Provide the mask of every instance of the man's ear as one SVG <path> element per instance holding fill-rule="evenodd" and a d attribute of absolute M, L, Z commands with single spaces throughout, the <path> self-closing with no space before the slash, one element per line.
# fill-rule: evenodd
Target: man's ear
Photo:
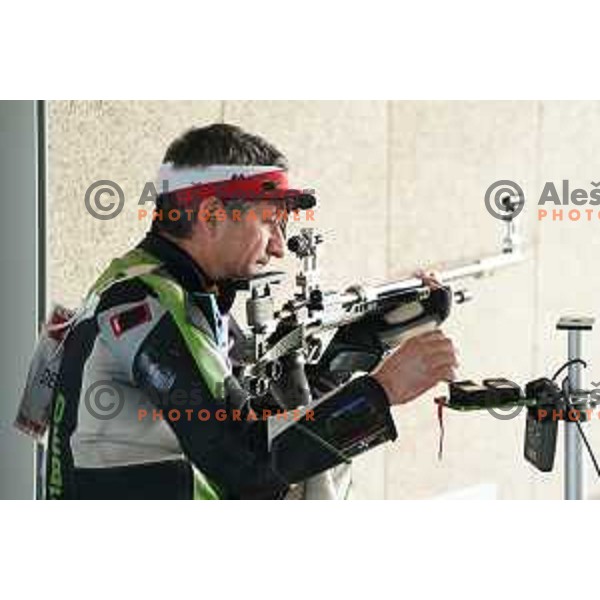
<path fill-rule="evenodd" d="M 214 233 L 221 222 L 225 221 L 226 215 L 224 206 L 221 200 L 215 196 L 211 196 L 203 199 L 198 208 L 197 221 L 201 230 L 207 233 Z"/>

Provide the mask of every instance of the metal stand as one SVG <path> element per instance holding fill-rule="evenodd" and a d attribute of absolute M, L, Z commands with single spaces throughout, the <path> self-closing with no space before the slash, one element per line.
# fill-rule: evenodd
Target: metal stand
<path fill-rule="evenodd" d="M 564 420 L 565 446 L 564 452 L 565 478 L 564 496 L 566 500 L 576 500 L 585 498 L 585 472 L 583 462 L 583 443 L 575 422 L 570 422 L 566 419 Z M 555 328 L 568 332 L 568 361 L 582 358 L 582 331 L 592 331 L 594 319 L 585 317 L 562 317 Z M 574 363 L 569 366 L 568 371 L 570 389 L 574 391 L 581 391 L 583 387 L 582 363 Z"/>

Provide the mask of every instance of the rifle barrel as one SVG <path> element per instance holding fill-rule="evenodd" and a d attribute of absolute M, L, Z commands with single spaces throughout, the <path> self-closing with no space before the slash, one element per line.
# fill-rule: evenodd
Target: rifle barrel
<path fill-rule="evenodd" d="M 508 252 L 482 258 L 478 260 L 459 264 L 454 267 L 439 273 L 440 283 L 449 283 L 470 278 L 478 278 L 492 273 L 498 270 L 513 266 L 522 262 L 526 259 L 526 255 L 521 252 Z M 366 288 L 349 288 L 342 297 L 342 305 L 353 304 L 364 294 L 369 299 L 376 299 L 391 294 L 406 290 L 419 288 L 423 285 L 421 279 L 412 277 L 407 279 Z"/>

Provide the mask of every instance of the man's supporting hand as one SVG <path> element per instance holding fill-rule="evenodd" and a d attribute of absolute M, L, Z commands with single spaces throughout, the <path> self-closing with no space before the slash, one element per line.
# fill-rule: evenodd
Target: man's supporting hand
<path fill-rule="evenodd" d="M 451 341 L 441 331 L 437 330 L 410 338 L 385 358 L 372 374 L 375 379 L 386 391 L 390 404 L 395 405 L 407 403 L 425 392 L 441 381 L 449 381 L 455 378 L 455 369 L 457 365 L 455 350 Z"/>

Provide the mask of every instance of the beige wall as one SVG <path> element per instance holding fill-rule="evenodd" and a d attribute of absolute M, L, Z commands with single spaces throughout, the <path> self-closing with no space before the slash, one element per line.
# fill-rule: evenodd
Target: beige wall
<path fill-rule="evenodd" d="M 137 220 L 137 201 L 145 181 L 152 180 L 169 141 L 191 126 L 225 120 L 267 137 L 288 155 L 296 184 L 315 188 L 321 200 L 315 224 L 328 235 L 322 262 L 324 283 L 331 286 L 396 277 L 419 266 L 479 257 L 499 248 L 500 229 L 484 208 L 483 193 L 497 179 L 513 179 L 521 184 L 529 198 L 538 198 L 543 181 L 569 179 L 588 190 L 590 178 L 600 179 L 592 168 L 600 139 L 600 102 L 315 102 L 195 101 L 191 102 L 50 102 L 49 109 L 50 293 L 54 299 L 74 305 L 109 257 L 122 252 L 142 235 L 149 222 Z M 473 378 L 503 374 L 517 381 L 548 374 L 565 359 L 566 340 L 552 329 L 560 314 L 579 309 L 593 314 L 598 277 L 594 280 L 594 259 L 600 238 L 593 231 L 600 223 L 537 223 L 533 200 L 524 212 L 531 261 L 470 286 L 476 300 L 456 309 L 447 327 L 461 351 L 462 376 Z M 437 462 L 437 422 L 430 395 L 396 412 L 400 440 L 356 461 L 354 497 L 385 498 L 425 498 L 480 483 L 496 483 L 500 498 L 560 498 L 563 472 L 560 453 L 555 473 L 542 476 L 522 460 L 524 417 L 501 422 L 485 414 L 448 414 L 444 460 Z M 125 190 L 126 208 L 115 220 L 98 222 L 85 211 L 83 200 L 86 188 L 96 179 L 115 179 Z M 599 380 L 600 337 L 595 334 L 585 346 L 591 380 Z M 600 452 L 599 426 L 593 428 L 591 441 Z M 291 274 L 294 263 L 286 258 L 285 267 Z"/>

